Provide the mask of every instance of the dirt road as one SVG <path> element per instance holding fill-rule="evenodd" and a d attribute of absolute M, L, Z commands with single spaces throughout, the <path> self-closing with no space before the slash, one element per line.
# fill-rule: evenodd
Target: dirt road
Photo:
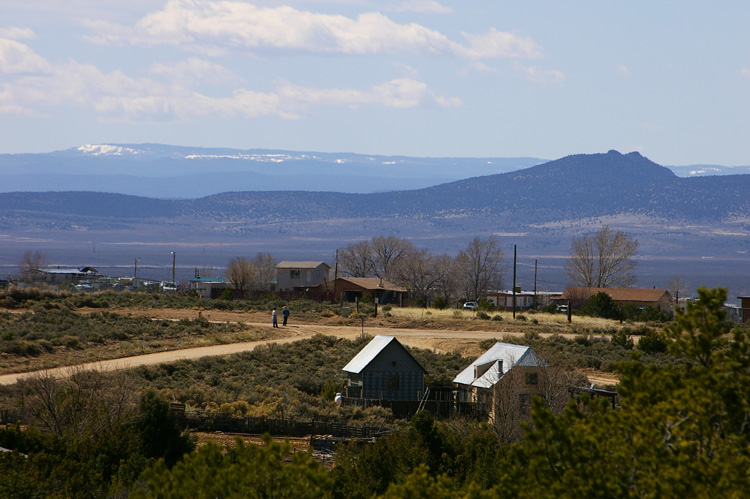
<path fill-rule="evenodd" d="M 73 369 L 91 369 L 107 371 L 173 362 L 185 359 L 195 359 L 207 356 L 220 356 L 253 350 L 257 346 L 272 343 L 283 344 L 311 337 L 317 334 L 353 339 L 362 334 L 373 336 L 380 334 L 395 336 L 399 341 L 408 346 L 435 350 L 439 352 L 458 352 L 467 357 L 476 357 L 484 351 L 478 346 L 480 341 L 494 339 L 498 340 L 507 335 L 523 337 L 522 332 L 475 331 L 372 327 L 314 324 L 295 324 L 277 329 L 277 337 L 262 340 L 173 350 L 87 363 L 72 367 L 63 367 L 31 372 L 0 375 L 0 385 L 12 384 L 22 378 L 42 372 L 55 376 L 64 376 Z M 219 322 L 238 321 L 236 314 L 212 314 L 208 319 Z M 615 378 L 603 373 L 597 379 L 598 385 L 616 382 Z M 157 318 L 174 318 L 162 312 L 144 311 L 142 315 L 147 315 Z M 270 328 L 268 323 L 243 322 L 249 327 Z"/>

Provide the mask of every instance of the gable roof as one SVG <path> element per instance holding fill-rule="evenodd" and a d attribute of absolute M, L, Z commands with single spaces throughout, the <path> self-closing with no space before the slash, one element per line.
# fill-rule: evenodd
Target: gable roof
<path fill-rule="evenodd" d="M 509 371 L 515 366 L 536 366 L 541 367 L 549 365 L 528 346 L 517 345 L 498 342 L 478 358 L 454 378 L 453 382 L 459 384 L 483 388 L 491 388 Z M 492 362 L 494 364 L 484 373 L 475 380 L 474 376 L 474 367 L 487 364 Z"/>
<path fill-rule="evenodd" d="M 328 268 L 331 267 L 322 261 L 283 261 L 274 266 L 277 269 L 315 269 L 322 265 Z"/>
<path fill-rule="evenodd" d="M 600 292 L 607 294 L 615 301 L 632 302 L 658 302 L 666 293 L 671 299 L 671 295 L 666 289 L 646 288 L 609 288 L 587 287 L 570 286 L 562 293 L 561 299 L 575 299 L 588 298 Z"/>
<path fill-rule="evenodd" d="M 363 278 L 347 277 L 338 279 L 349 282 L 367 290 L 377 290 L 379 289 L 388 291 L 407 292 L 407 289 L 389 282 L 385 280 L 377 278 Z"/>
<path fill-rule="evenodd" d="M 395 337 L 383 335 L 377 335 L 353 358 L 350 361 L 342 370 L 351 373 L 358 374 L 378 356 L 383 351 L 392 343 L 404 350 L 425 373 L 428 372 L 399 341 Z"/>

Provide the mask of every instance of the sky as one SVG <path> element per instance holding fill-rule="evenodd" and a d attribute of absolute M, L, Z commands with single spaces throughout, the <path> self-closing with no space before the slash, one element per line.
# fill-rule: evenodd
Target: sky
<path fill-rule="evenodd" d="M 88 144 L 156 143 L 209 147 L 254 148 L 432 157 L 529 157 L 556 159 L 570 154 L 637 151 L 662 165 L 717 164 L 728 166 L 750 165 L 750 1 L 540 0 L 515 1 L 441 0 L 221 1 L 191 0 L 0 0 L 0 153 L 48 152 Z"/>

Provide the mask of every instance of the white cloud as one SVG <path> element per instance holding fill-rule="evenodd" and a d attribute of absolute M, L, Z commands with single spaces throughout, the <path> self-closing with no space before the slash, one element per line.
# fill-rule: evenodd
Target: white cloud
<path fill-rule="evenodd" d="M 0 28 L 0 38 L 5 38 L 15 40 L 22 40 L 37 39 L 36 35 L 32 29 L 28 28 L 24 28 L 15 26 Z"/>
<path fill-rule="evenodd" d="M 741 76 L 748 78 L 750 78 L 750 68 L 741 68 L 739 72 Z"/>
<path fill-rule="evenodd" d="M 395 108 L 408 108 L 422 106 L 454 107 L 462 104 L 459 99 L 435 95 L 425 83 L 414 78 L 399 78 L 364 89 L 340 88 L 320 89 L 296 85 L 283 81 L 277 82 L 275 91 L 260 92 L 245 88 L 235 88 L 221 96 L 213 96 L 197 91 L 197 85 L 203 82 L 228 84 L 228 79 L 240 80 L 232 72 L 214 63 L 194 58 L 175 64 L 154 64 L 149 70 L 151 77 L 131 77 L 121 71 L 103 72 L 91 64 L 82 64 L 74 61 L 59 65 L 49 64 L 24 45 L 6 40 L 4 45 L 0 44 L 0 54 L 26 54 L 36 63 L 25 65 L 12 57 L 0 58 L 2 68 L 17 73 L 30 73 L 24 69 L 40 67 L 45 70 L 31 74 L 22 74 L 0 86 L 0 114 L 32 114 L 38 109 L 69 105 L 92 110 L 105 121 L 139 122 L 187 121 L 206 116 L 217 116 L 223 118 L 254 118 L 262 116 L 275 116 L 285 119 L 300 119 L 314 107 L 329 106 L 375 106 Z"/>
<path fill-rule="evenodd" d="M 0 73 L 13 74 L 31 74 L 48 72 L 52 66 L 42 57 L 37 54 L 28 46 L 15 40 L 0 38 Z"/>
<path fill-rule="evenodd" d="M 468 58 L 472 59 L 495 58 L 539 58 L 542 54 L 540 46 L 535 43 L 532 39 L 520 37 L 512 33 L 498 31 L 493 28 L 489 32 L 479 35 L 475 35 L 467 33 L 462 33 L 464 37 L 469 43 L 469 47 L 462 47 L 460 51 Z"/>
<path fill-rule="evenodd" d="M 616 70 L 620 73 L 624 75 L 628 75 L 629 73 L 629 69 L 626 65 L 622 64 L 618 64 L 616 67 Z"/>
<path fill-rule="evenodd" d="M 521 74 L 526 79 L 534 83 L 545 84 L 555 84 L 564 82 L 566 78 L 564 74 L 558 70 L 544 70 L 531 66 L 527 66 L 519 64 L 514 65 L 515 70 Z"/>
<path fill-rule="evenodd" d="M 434 0 L 406 0 L 398 4 L 392 5 L 387 7 L 387 10 L 393 12 L 405 12 L 424 13 L 447 14 L 453 13 L 453 9 L 445 6 Z"/>
<path fill-rule="evenodd" d="M 410 53 L 461 57 L 469 59 L 539 57 L 542 50 L 533 40 L 493 29 L 485 34 L 478 35 L 463 33 L 469 45 L 463 45 L 450 39 L 442 33 L 415 23 L 400 24 L 377 12 L 364 13 L 354 18 L 343 16 L 302 11 L 288 6 L 265 8 L 238 1 L 169 0 L 162 10 L 148 14 L 131 27 L 118 25 L 102 21 L 85 21 L 84 25 L 93 32 L 83 38 L 95 43 L 162 44 L 175 46 L 199 53 L 215 55 L 234 50 L 256 53 L 304 53 L 362 55 Z"/>
<path fill-rule="evenodd" d="M 161 76 L 173 82 L 196 84 L 202 82 L 214 84 L 237 84 L 241 82 L 242 78 L 232 71 L 218 64 L 198 58 L 191 58 L 175 64 L 155 63 L 149 69 L 149 73 Z"/>

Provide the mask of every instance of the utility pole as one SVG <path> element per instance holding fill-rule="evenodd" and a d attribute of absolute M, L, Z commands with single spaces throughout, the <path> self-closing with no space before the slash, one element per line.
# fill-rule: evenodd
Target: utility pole
<path fill-rule="evenodd" d="M 535 264 L 534 285 L 534 290 L 533 305 L 533 309 L 536 310 L 537 308 L 537 266 L 538 260 L 535 259 Z"/>
<path fill-rule="evenodd" d="M 513 288 L 512 293 L 513 317 L 515 320 L 516 314 L 516 274 L 517 252 L 517 247 L 518 246 L 514 245 L 514 252 L 513 275 Z"/>
<path fill-rule="evenodd" d="M 140 261 L 140 258 L 135 258 L 134 273 L 134 289 L 137 289 L 138 285 L 137 275 L 138 261 Z"/>
<path fill-rule="evenodd" d="M 172 251 L 171 254 L 173 258 L 172 267 L 172 283 L 176 288 L 175 273 L 176 255 L 174 251 Z"/>

